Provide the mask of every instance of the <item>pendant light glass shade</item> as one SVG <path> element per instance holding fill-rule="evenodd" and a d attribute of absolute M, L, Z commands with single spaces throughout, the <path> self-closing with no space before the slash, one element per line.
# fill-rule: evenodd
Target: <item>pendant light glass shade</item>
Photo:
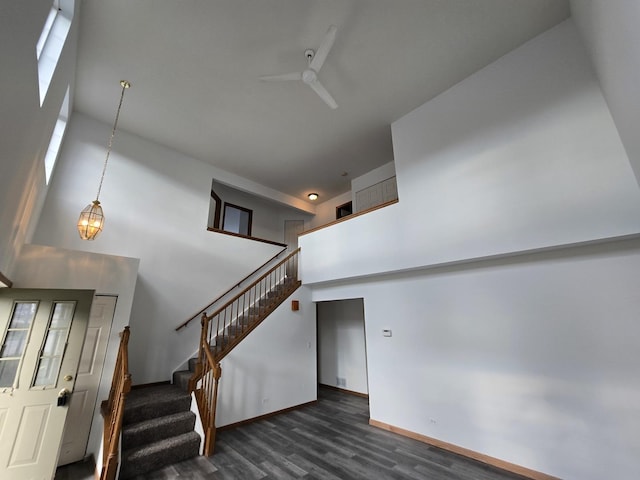
<path fill-rule="evenodd" d="M 96 198 L 93 202 L 85 207 L 80 214 L 77 224 L 77 228 L 81 239 L 86 240 L 93 240 L 102 232 L 104 224 L 104 216 L 102 208 L 100 205 L 99 198 L 106 170 L 112 147 L 113 140 L 115 135 L 125 90 L 131 87 L 129 82 L 121 79 L 120 84 L 122 88 L 121 96 L 109 142 Z"/>
<path fill-rule="evenodd" d="M 102 208 L 99 201 L 95 200 L 84 208 L 81 213 L 77 225 L 78 231 L 82 240 L 94 240 L 103 229 L 104 221 L 104 216 Z"/>

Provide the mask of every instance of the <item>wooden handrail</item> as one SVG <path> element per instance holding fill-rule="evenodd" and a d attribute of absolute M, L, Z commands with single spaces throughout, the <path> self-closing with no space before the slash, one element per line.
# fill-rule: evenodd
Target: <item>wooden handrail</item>
<path fill-rule="evenodd" d="M 221 307 L 215 312 L 207 316 L 207 319 L 210 320 L 234 303 L 239 298 L 252 289 L 254 286 L 267 277 L 275 270 L 282 266 L 291 258 L 299 253 L 300 247 L 288 255 L 271 269 L 267 272 L 258 278 L 250 285 L 236 295 L 233 299 L 229 300 L 226 304 Z"/>
<path fill-rule="evenodd" d="M 275 265 L 210 315 L 203 311 L 201 319 L 202 330 L 198 347 L 198 354 L 195 371 L 189 382 L 189 390 L 195 394 L 205 436 L 204 455 L 212 455 L 215 443 L 216 428 L 215 423 L 219 379 L 222 373 L 220 362 L 227 354 L 300 285 L 297 274 L 299 247 Z"/>
<path fill-rule="evenodd" d="M 233 290 L 238 287 L 257 272 L 262 269 L 285 251 L 287 248 L 286 246 L 259 267 L 246 276 L 241 280 L 233 285 L 229 289 L 219 296 L 205 307 L 201 309 L 177 327 L 175 329 L 176 332 L 185 327 L 193 320 L 198 317 L 227 295 Z"/>
<path fill-rule="evenodd" d="M 124 413 L 125 398 L 131 389 L 131 377 L 128 367 L 128 343 L 130 335 L 129 327 L 127 325 L 120 334 L 121 338 L 109 396 L 107 400 L 102 404 L 101 408 L 104 419 L 104 439 L 102 465 L 100 480 L 115 480 L 117 471 L 119 452 L 120 435 Z"/>

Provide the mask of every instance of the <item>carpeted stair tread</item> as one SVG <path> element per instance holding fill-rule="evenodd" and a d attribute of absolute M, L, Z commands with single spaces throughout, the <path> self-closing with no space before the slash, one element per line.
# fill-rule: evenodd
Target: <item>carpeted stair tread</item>
<path fill-rule="evenodd" d="M 123 451 L 122 456 L 122 466 L 119 478 L 122 480 L 162 468 L 167 465 L 173 464 L 199 455 L 200 436 L 196 432 L 192 431 L 156 442 Z"/>
<path fill-rule="evenodd" d="M 131 424 L 124 427 L 122 433 L 122 449 L 127 450 L 146 444 L 157 442 L 169 437 L 193 431 L 196 417 L 194 413 L 190 411 L 185 411 L 173 414 Z"/>
<path fill-rule="evenodd" d="M 173 374 L 173 384 L 177 386 L 182 390 L 186 392 L 188 391 L 188 386 L 190 378 L 193 376 L 193 371 L 189 370 L 182 370 L 180 371 L 175 371 Z"/>
<path fill-rule="evenodd" d="M 190 409 L 191 398 L 189 394 L 173 384 L 162 385 L 131 390 L 126 400 L 123 424 L 125 425 L 179 412 Z"/>
<path fill-rule="evenodd" d="M 198 361 L 198 358 L 196 357 L 189 359 L 188 363 L 188 367 L 189 371 L 194 372 L 195 372 L 196 365 Z"/>
<path fill-rule="evenodd" d="M 182 390 L 188 392 L 189 381 L 196 369 L 196 365 L 198 361 L 198 357 L 195 357 L 188 360 L 188 370 L 181 370 L 173 372 L 173 385 L 178 386 Z"/>

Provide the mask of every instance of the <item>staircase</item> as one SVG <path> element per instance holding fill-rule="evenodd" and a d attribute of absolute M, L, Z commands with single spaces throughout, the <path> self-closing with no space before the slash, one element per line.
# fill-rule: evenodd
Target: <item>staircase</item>
<path fill-rule="evenodd" d="M 219 326 L 220 322 L 217 322 L 218 329 L 216 334 L 210 338 L 209 342 L 210 350 L 216 362 L 220 362 L 235 346 L 264 320 L 300 286 L 301 282 L 296 279 L 290 278 L 284 278 L 277 284 L 271 287 L 265 292 L 261 298 L 254 302 L 234 319 L 221 328 Z"/>
<path fill-rule="evenodd" d="M 299 287 L 300 282 L 293 279 L 285 279 L 265 294 L 263 298 L 258 301 L 256 305 L 249 308 L 215 336 L 209 344 L 211 352 L 218 363 L 228 353 L 251 331 L 256 327 L 274 310 Z M 185 391 L 189 391 L 189 383 L 197 369 L 198 357 L 189 359 L 188 369 L 173 372 L 173 384 L 178 386 Z"/>
<path fill-rule="evenodd" d="M 197 357 L 189 360 L 187 370 L 173 372 L 173 383 L 131 390 L 127 397 L 123 415 L 121 468 L 119 478 L 126 480 L 199 455 L 201 438 L 194 430 L 196 416 L 191 411 L 191 391 L 195 393 L 205 432 L 204 447 L 205 455 L 212 455 L 215 439 L 215 411 L 218 381 L 221 374 L 220 361 L 271 313 L 293 293 L 302 284 L 297 278 L 297 250 L 279 263 L 211 315 L 203 314 L 202 324 L 203 328 Z"/>
<path fill-rule="evenodd" d="M 196 370 L 197 358 L 195 357 L 189 360 L 188 365 L 188 369 L 184 370 L 175 371 L 173 374 L 173 384 L 177 386 L 184 391 L 189 391 L 189 382 Z"/>
<path fill-rule="evenodd" d="M 199 455 L 201 437 L 194 430 L 196 416 L 190 409 L 191 403 L 191 395 L 179 386 L 166 384 L 132 390 L 128 395 L 124 413 L 122 435 L 122 458 L 119 479 L 123 480 L 132 478 Z"/>
<path fill-rule="evenodd" d="M 252 306 L 232 323 L 226 326 L 219 334 L 214 337 L 209 346 L 217 363 L 238 344 L 252 330 L 256 327 L 300 286 L 300 282 L 290 279 L 282 282 L 270 290 L 263 298 L 259 300 L 257 306 Z M 188 392 L 190 381 L 197 369 L 198 358 L 194 357 L 189 360 L 187 369 L 173 372 L 173 384 Z"/>
<path fill-rule="evenodd" d="M 206 456 L 212 455 L 215 447 L 217 402 L 219 381 L 222 374 L 221 361 L 236 346 L 301 285 L 297 275 L 299 248 L 271 268 L 225 304 L 210 314 L 203 312 L 201 323 L 202 327 L 194 373 L 189 380 L 189 389 L 195 396 L 204 432 L 204 442 L 203 451 Z"/>

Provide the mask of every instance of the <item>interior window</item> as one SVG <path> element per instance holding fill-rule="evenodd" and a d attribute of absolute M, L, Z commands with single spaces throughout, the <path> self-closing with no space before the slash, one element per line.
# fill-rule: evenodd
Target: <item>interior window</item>
<path fill-rule="evenodd" d="M 339 219 L 347 216 L 353 214 L 352 203 L 351 201 L 348 202 L 343 204 L 337 207 L 336 208 L 336 219 Z"/>
<path fill-rule="evenodd" d="M 252 218 L 252 210 L 225 202 L 224 208 L 223 223 L 223 230 L 248 236 L 251 236 Z"/>

